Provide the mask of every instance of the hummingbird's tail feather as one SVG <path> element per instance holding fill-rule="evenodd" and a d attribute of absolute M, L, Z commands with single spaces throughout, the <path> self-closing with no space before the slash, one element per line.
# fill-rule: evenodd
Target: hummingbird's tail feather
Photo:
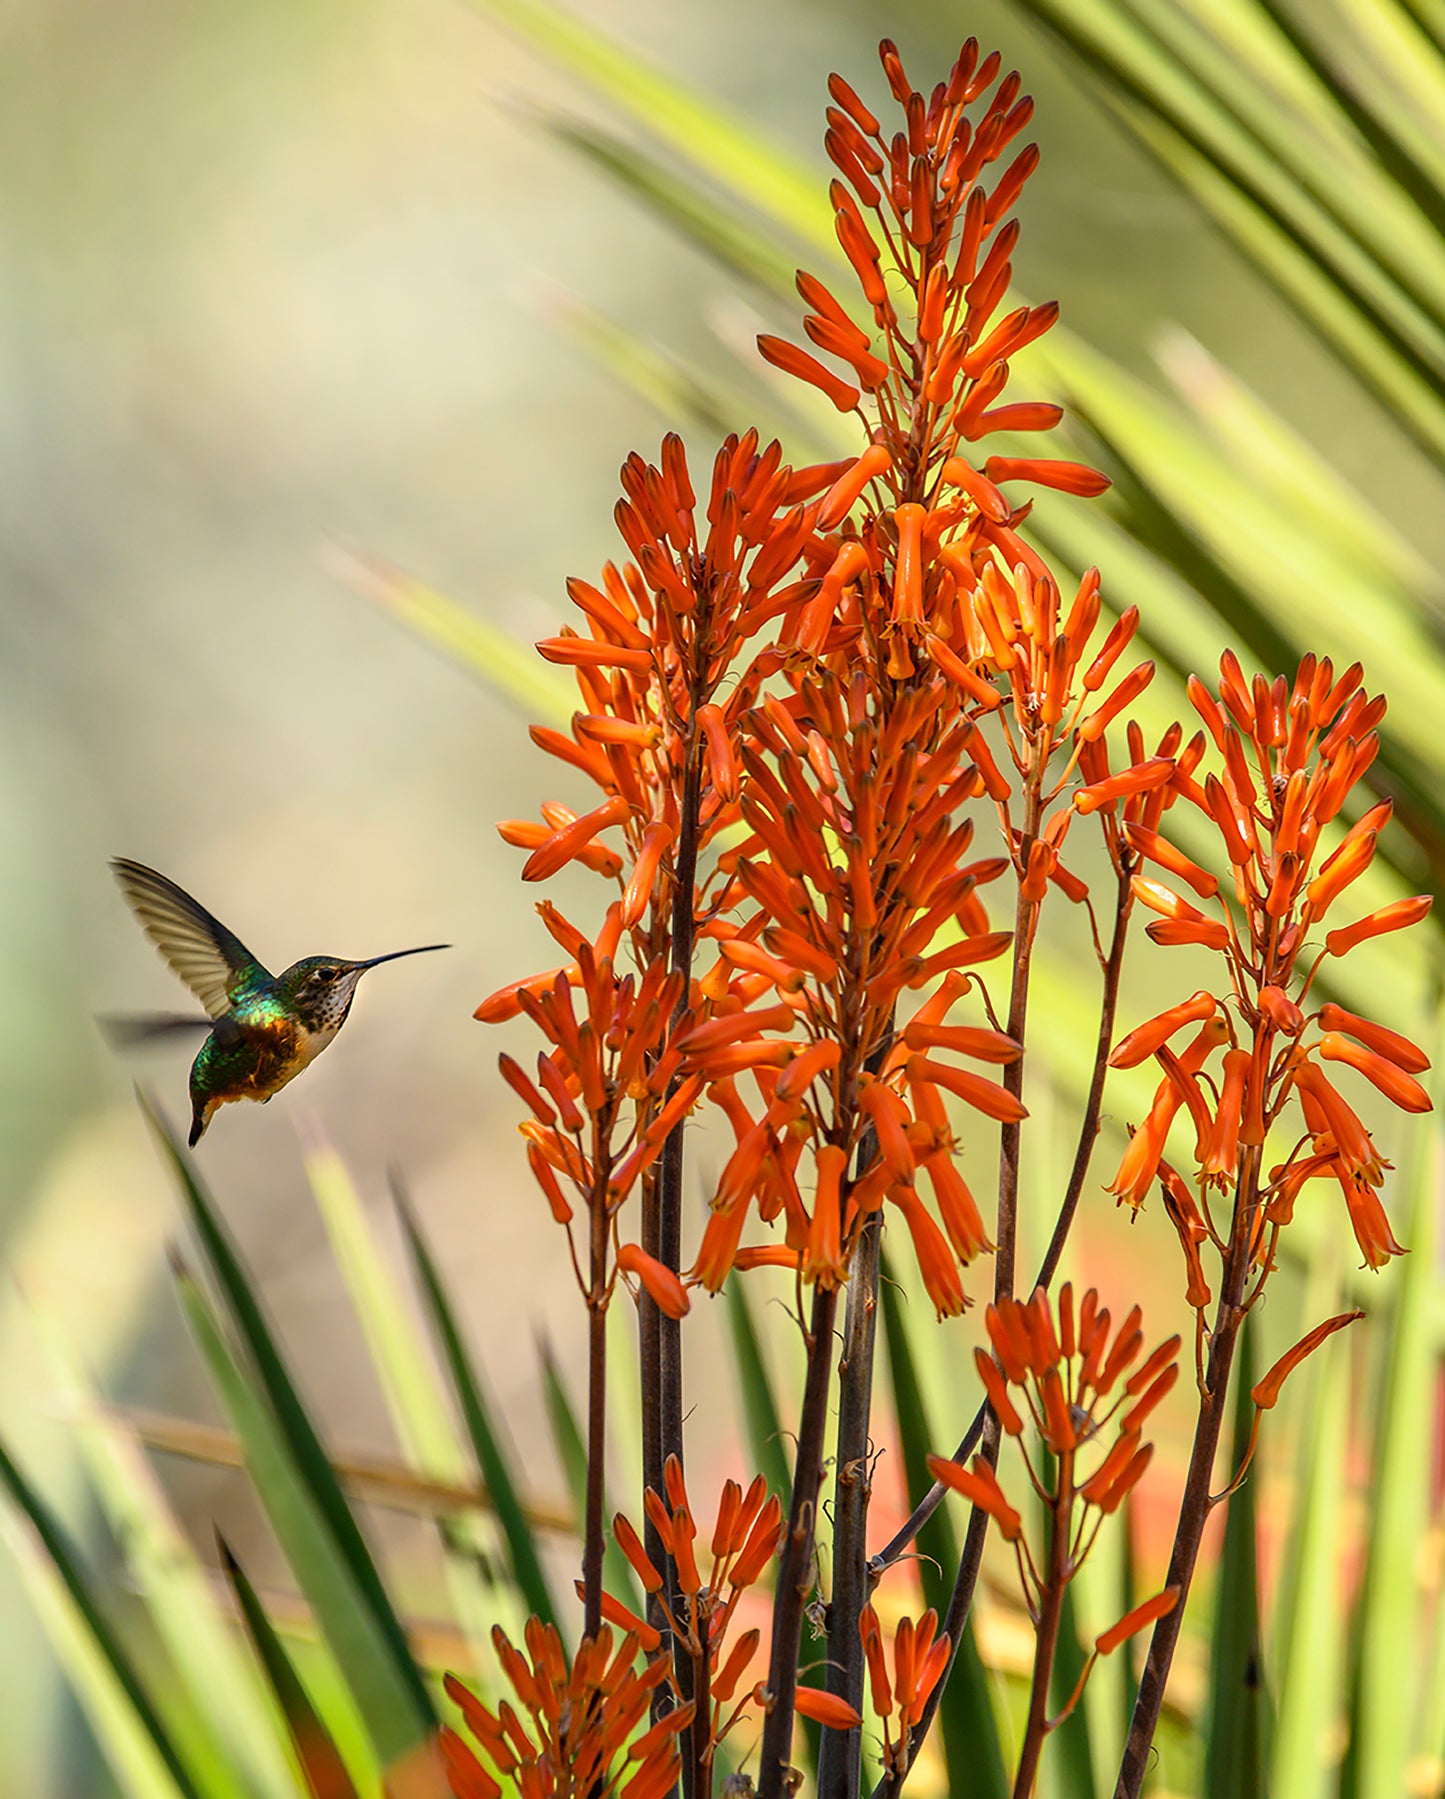
<path fill-rule="evenodd" d="M 128 1049 L 178 1035 L 210 1031 L 216 1022 L 208 1017 L 179 1014 L 144 1014 L 121 1016 L 102 1016 L 97 1020 L 112 1044 L 121 1049 Z"/>

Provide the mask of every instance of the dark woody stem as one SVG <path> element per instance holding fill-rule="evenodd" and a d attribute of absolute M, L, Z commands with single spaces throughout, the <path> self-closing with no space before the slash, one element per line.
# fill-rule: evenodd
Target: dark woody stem
<path fill-rule="evenodd" d="M 699 1651 L 695 1662 L 692 1694 L 695 1710 L 688 1734 L 688 1748 L 684 1756 L 684 1785 L 691 1783 L 691 1790 L 701 1796 L 711 1792 L 712 1726 L 710 1618 L 699 1599 L 694 1617 L 694 1631 Z"/>
<path fill-rule="evenodd" d="M 683 1407 L 680 1321 L 667 1317 L 644 1291 L 639 1308 L 639 1380 L 642 1405 L 643 1485 L 661 1494 L 664 1490 L 664 1468 L 670 1454 L 683 1461 Z M 695 935 L 696 882 L 702 779 L 701 738 L 691 726 L 682 787 L 670 925 L 671 968 L 684 976 L 674 1021 L 688 1008 Z M 679 1121 L 663 1145 L 657 1180 L 645 1191 L 641 1226 L 642 1248 L 674 1272 L 680 1272 L 684 1121 Z M 666 1595 L 674 1617 L 680 1616 L 675 1567 L 666 1555 L 655 1526 L 647 1519 L 644 1545 L 655 1566 L 665 1569 Z M 674 1674 L 684 1703 L 691 1695 L 694 1666 L 681 1642 L 674 1644 Z M 706 1789 L 695 1787 L 695 1762 L 684 1756 L 683 1785 L 687 1799 Z M 653 1601 L 651 1622 L 666 1633 L 666 1624 L 659 1605 Z M 658 1711 L 668 1709 L 665 1691 L 660 1689 Z"/>
<path fill-rule="evenodd" d="M 833 1509 L 832 1576 L 828 1642 L 828 1690 L 862 1711 L 865 1658 L 858 1623 L 872 1587 L 866 1553 L 866 1529 L 871 1492 L 870 1429 L 882 1231 L 881 1213 L 875 1211 L 864 1223 L 850 1261 L 842 1352 L 839 1364 L 839 1412 Z M 855 1799 L 861 1784 L 862 1728 L 846 1731 L 824 1729 L 819 1758 L 818 1791 L 843 1799 Z M 877 1156 L 877 1137 L 871 1126 L 862 1134 L 854 1170 L 866 1170 Z M 891 1035 L 867 1060 L 868 1071 L 875 1075 L 883 1065 L 891 1042 Z"/>
<path fill-rule="evenodd" d="M 814 1292 L 810 1318 L 806 1383 L 797 1439 L 792 1497 L 774 1601 L 772 1640 L 767 1688 L 769 1705 L 760 1748 L 758 1799 L 778 1799 L 791 1790 L 790 1771 L 798 1657 L 807 1598 L 812 1585 L 817 1507 L 821 1484 L 837 1300 L 836 1289 L 817 1287 Z"/>
<path fill-rule="evenodd" d="M 608 1301 L 607 1266 L 610 1225 L 605 1181 L 599 1181 L 592 1195 L 590 1210 L 590 1247 L 588 1373 L 588 1447 L 583 1559 L 584 1637 L 595 1640 L 602 1623 L 602 1575 L 604 1544 L 604 1483 L 606 1412 L 606 1338 Z"/>
<path fill-rule="evenodd" d="M 1057 1484 L 1049 1515 L 1049 1548 L 1047 1574 L 1040 1596 L 1040 1612 L 1035 1628 L 1035 1651 L 1029 1709 L 1012 1799 L 1030 1799 L 1035 1784 L 1042 1745 L 1050 1729 L 1048 1710 L 1051 1677 L 1059 1636 L 1063 1602 L 1067 1584 L 1072 1511 L 1073 1451 L 1065 1451 L 1059 1458 L 1056 1471 Z"/>
<path fill-rule="evenodd" d="M 828 1689 L 862 1712 L 864 1656 L 858 1621 L 870 1591 L 866 1553 L 866 1527 L 871 1486 L 869 1442 L 882 1220 L 876 1211 L 865 1223 L 851 1257 L 839 1381 L 839 1415 L 834 1496 L 832 1593 L 829 1608 Z M 862 1727 L 851 1730 L 824 1729 L 818 1769 L 818 1793 L 853 1799 L 861 1785 Z"/>
<path fill-rule="evenodd" d="M 1071 1175 L 1046 1252 L 1040 1264 L 1034 1285 L 1048 1288 L 1057 1272 L 1087 1176 L 1099 1132 L 1108 1056 L 1112 1047 L 1128 927 L 1133 905 L 1128 869 L 1118 874 L 1118 894 L 1112 938 L 1104 969 L 1099 1031 L 1093 1068 Z M 904 1555 L 945 1496 L 946 1489 L 936 1482 L 888 1544 L 870 1560 L 870 1576 L 874 1584 L 893 1563 Z M 982 1436 L 986 1407 L 981 1405 L 952 1458 L 961 1462 L 974 1452 Z"/>
<path fill-rule="evenodd" d="M 932 1692 L 915 1731 L 910 1736 L 907 1763 L 888 1772 L 874 1790 L 877 1795 L 897 1795 L 916 1760 L 949 1679 L 972 1604 L 988 1529 L 988 1515 L 976 1506 L 971 1511 L 962 1554 L 943 1630 L 951 1643 L 949 1666 Z M 1021 1129 L 1016 1123 L 1002 1125 L 995 1300 L 1014 1294 Z M 1032 951 L 1040 907 L 1019 894 L 1016 910 L 1014 971 L 1007 1028 L 1009 1035 L 1022 1044 L 1026 1026 Z M 1084 1180 L 1097 1127 L 1097 1107 L 1081 1136 L 1073 1177 L 1050 1246 L 1050 1255 L 1060 1255 Z M 1035 745 L 1035 762 L 1027 773 L 1025 823 L 1016 850 L 1019 867 L 1026 867 L 1029 851 L 1037 835 L 1042 815 L 1042 786 L 1048 763 Z M 1101 1023 L 1100 1050 L 1090 1094 L 1102 1094 L 1103 1062 L 1107 1056 L 1107 1033 L 1111 1035 L 1127 908 L 1121 902 L 1109 964 L 1114 980 L 1106 982 L 1106 1023 Z M 1001 1435 L 992 1411 L 984 1405 L 955 1457 L 961 1461 L 977 1445 L 990 1468 L 996 1467 Z M 872 1566 L 881 1570 L 901 1539 L 909 1543 L 941 1499 L 943 1490 L 937 1486 L 905 1526 L 910 1536 L 899 1534 Z M 1004 1070 L 1004 1089 L 1019 1098 L 1023 1090 L 1024 1056 Z"/>
<path fill-rule="evenodd" d="M 1210 1497 L 1213 1469 L 1227 1403 L 1229 1379 L 1240 1327 L 1245 1315 L 1245 1293 L 1255 1217 L 1259 1201 L 1260 1145 L 1242 1149 L 1232 1228 L 1213 1327 L 1194 1440 L 1166 1582 L 1179 1590 L 1175 1606 L 1155 1624 L 1118 1779 L 1115 1799 L 1139 1799 L 1205 1527 L 1216 1502 Z"/>

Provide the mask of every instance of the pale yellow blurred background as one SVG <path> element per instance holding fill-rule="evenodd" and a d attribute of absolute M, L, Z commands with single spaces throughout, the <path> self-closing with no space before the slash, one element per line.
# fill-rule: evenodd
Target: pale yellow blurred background
<path fill-rule="evenodd" d="M 453 950 L 371 975 L 337 1046 L 274 1106 L 221 1113 L 199 1155 L 331 1435 L 342 1446 L 385 1451 L 391 1438 L 301 1173 L 295 1122 L 307 1113 L 340 1148 L 385 1229 L 387 1168 L 403 1170 L 497 1393 L 542 1488 L 555 1480 L 538 1421 L 534 1333 L 545 1328 L 568 1354 L 582 1322 L 556 1239 L 526 1180 L 490 1035 L 469 1016 L 485 992 L 553 959 L 492 821 L 568 791 L 503 702 L 421 645 L 335 576 L 337 544 L 388 557 L 526 640 L 556 628 L 564 577 L 609 555 L 616 465 L 634 444 L 651 451 L 665 423 L 600 371 L 548 321 L 547 296 L 572 291 L 661 346 L 722 365 L 718 316 L 738 325 L 729 285 L 545 135 L 537 112 L 590 104 L 456 0 L 3 0 L 0 13 L 0 1096 L 4 1148 L 0 1243 L 13 1276 L 55 1308 L 107 1390 L 124 1401 L 214 1417 L 165 1277 L 177 1203 L 131 1097 L 139 1078 L 176 1119 L 186 1114 L 184 1049 L 119 1059 L 96 1031 L 96 1012 L 177 1007 L 185 997 L 130 920 L 104 866 L 113 853 L 155 864 L 196 894 L 275 969 L 308 952 L 361 956 L 443 938 Z M 895 34 L 911 67 L 942 71 L 969 30 L 1023 61 L 1046 158 L 1027 199 L 1019 275 L 1030 294 L 1061 296 L 1069 324 L 1139 369 L 1159 322 L 1181 321 L 1312 430 L 1330 433 L 1340 467 L 1396 516 L 1415 498 L 1391 478 L 1389 443 L 1286 316 L 1098 113 L 1005 4 L 926 9 L 807 0 L 628 0 L 576 9 L 708 90 L 820 168 L 824 77 L 838 66 L 873 84 L 876 37 Z M 5 1558 L 0 1556 L 0 1793 L 64 1799 L 110 1792 Z M 0 1429 L 82 1535 L 65 1438 L 10 1282 L 0 1289 Z M 254 1527 L 236 1481 L 165 1465 L 190 1518 Z"/>

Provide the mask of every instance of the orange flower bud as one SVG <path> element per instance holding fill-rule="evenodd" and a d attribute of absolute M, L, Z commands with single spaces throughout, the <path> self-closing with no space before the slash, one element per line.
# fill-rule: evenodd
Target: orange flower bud
<path fill-rule="evenodd" d="M 1203 869 L 1156 832 L 1134 823 L 1125 823 L 1124 834 L 1131 845 L 1142 855 L 1155 862 L 1188 885 L 1203 899 L 1212 899 L 1217 894 L 1219 882 L 1216 876 Z"/>
<path fill-rule="evenodd" d="M 1393 1256 L 1405 1253 L 1403 1247 L 1396 1241 L 1377 1193 L 1366 1180 L 1337 1162 L 1334 1170 L 1341 1185 L 1354 1234 L 1367 1266 L 1377 1269 L 1387 1264 Z"/>
<path fill-rule="evenodd" d="M 1063 1454 L 1076 1447 L 1078 1439 L 1071 1420 L 1069 1409 L 1057 1368 L 1050 1367 L 1044 1373 L 1041 1385 L 1046 1427 L 1042 1434 L 1049 1447 L 1057 1454 Z"/>
<path fill-rule="evenodd" d="M 892 1196 L 904 1216 L 912 1241 L 925 1287 L 939 1318 L 960 1315 L 968 1303 L 961 1284 L 957 1262 L 943 1234 L 912 1189 L 895 1189 Z"/>
<path fill-rule="evenodd" d="M 708 753 L 708 767 L 713 787 L 725 805 L 736 804 L 740 790 L 739 776 L 727 729 L 725 715 L 718 705 L 709 702 L 698 709 L 697 722 L 704 734 Z"/>
<path fill-rule="evenodd" d="M 963 1497 L 994 1519 L 1006 1541 L 1017 1542 L 1022 1536 L 1022 1521 L 1020 1513 L 1008 1503 L 993 1471 L 982 1455 L 976 1456 L 971 1470 L 966 1469 L 957 1462 L 931 1454 L 928 1458 L 929 1470 L 937 1481 Z"/>
<path fill-rule="evenodd" d="M 1429 1059 L 1420 1048 L 1402 1035 L 1374 1022 L 1363 1018 L 1334 1003 L 1326 1003 L 1317 1014 L 1320 1027 L 1326 1032 L 1342 1032 L 1383 1056 L 1408 1073 L 1419 1074 L 1430 1067 Z"/>
<path fill-rule="evenodd" d="M 941 471 L 941 478 L 944 483 L 962 488 L 984 517 L 998 523 L 1003 523 L 1011 517 L 1012 509 L 1009 502 L 989 478 L 981 473 L 965 458 L 955 457 L 946 460 Z"/>
<path fill-rule="evenodd" d="M 1172 1389 L 1178 1378 L 1178 1366 L 1175 1362 L 1161 1372 L 1143 1394 L 1123 1415 L 1120 1425 L 1121 1430 L 1141 1430 L 1150 1414 Z M 1128 1384 L 1128 1390 L 1134 1391 L 1133 1381 Z"/>
<path fill-rule="evenodd" d="M 1022 1053 L 1022 1045 L 1003 1033 L 978 1027 L 952 1026 L 915 1019 L 904 1028 L 903 1040 L 911 1050 L 932 1047 L 946 1048 L 990 1064 L 1009 1064 L 1017 1061 Z"/>
<path fill-rule="evenodd" d="M 837 477 L 819 504 L 816 521 L 819 531 L 832 531 L 842 522 L 866 486 L 891 468 L 893 460 L 891 452 L 885 445 L 876 443 L 871 445 Z"/>
<path fill-rule="evenodd" d="M 967 1071 L 954 1068 L 914 1053 L 905 1066 L 905 1077 L 909 1082 L 924 1081 L 946 1088 L 984 1115 L 1002 1122 L 1017 1123 L 1029 1114 L 1021 1101 L 997 1085 Z"/>
<path fill-rule="evenodd" d="M 1179 1596 L 1178 1587 L 1170 1587 L 1136 1607 L 1096 1639 L 1096 1652 L 1102 1656 L 1110 1654 L 1128 1639 L 1173 1610 Z"/>
<path fill-rule="evenodd" d="M 635 1530 L 626 1517 L 620 1511 L 613 1519 L 613 1535 L 617 1546 L 634 1570 L 645 1592 L 652 1593 L 661 1591 L 664 1578 L 651 1560 Z"/>
<path fill-rule="evenodd" d="M 1308 886 L 1306 893 L 1312 916 L 1316 919 L 1322 918 L 1330 905 L 1339 894 L 1368 868 L 1375 854 L 1377 836 L 1374 831 L 1368 831 L 1352 841 L 1347 841 L 1325 865 L 1321 872 Z"/>
<path fill-rule="evenodd" d="M 897 544 L 893 596 L 893 619 L 899 622 L 920 623 L 923 616 L 922 532 L 926 516 L 926 509 L 913 501 L 897 507 L 894 515 L 897 533 Z"/>
<path fill-rule="evenodd" d="M 1351 925 L 1331 931 L 1326 937 L 1326 947 L 1329 954 L 1337 957 L 1345 954 L 1361 942 L 1378 935 L 1414 925 L 1429 913 L 1433 901 L 1431 895 L 1421 895 L 1386 905 Z"/>
<path fill-rule="evenodd" d="M 1224 1059 L 1224 1073 L 1213 1131 L 1201 1162 L 1203 1173 L 1223 1179 L 1232 1179 L 1236 1169 L 1238 1141 L 1244 1114 L 1246 1084 L 1252 1064 L 1252 1056 L 1247 1050 L 1235 1049 L 1227 1052 Z"/>
<path fill-rule="evenodd" d="M 1088 815 L 1123 798 L 1165 786 L 1175 773 L 1174 759 L 1167 757 L 1154 757 L 1076 790 L 1072 800 L 1074 810 Z"/>
<path fill-rule="evenodd" d="M 1325 1032 L 1318 1049 L 1324 1059 L 1346 1063 L 1359 1071 L 1395 1105 L 1408 1112 L 1421 1113 L 1432 1109 L 1433 1103 L 1427 1091 L 1392 1061 L 1337 1032 Z"/>
<path fill-rule="evenodd" d="M 720 944 L 722 958 L 734 965 L 765 976 L 782 992 L 799 992 L 805 984 L 805 976 L 802 970 L 792 966 L 771 955 L 757 944 L 741 939 L 731 939 Z"/>
<path fill-rule="evenodd" d="M 847 1163 L 847 1153 L 838 1145 L 825 1144 L 815 1153 L 816 1189 L 807 1247 L 802 1269 L 803 1278 L 825 1287 L 838 1286 L 847 1275 L 842 1261 L 841 1238 L 842 1223 L 840 1185 Z"/>
<path fill-rule="evenodd" d="M 1311 1331 L 1280 1358 L 1251 1390 L 1251 1397 L 1260 1410 L 1271 1409 L 1277 1401 L 1284 1382 L 1292 1371 L 1330 1335 L 1365 1316 L 1364 1310 L 1355 1310 L 1331 1318 Z"/>
<path fill-rule="evenodd" d="M 1200 945 L 1213 950 L 1222 951 L 1228 949 L 1230 941 L 1227 929 L 1224 925 L 1202 918 L 1198 920 L 1158 920 L 1146 927 L 1146 933 L 1153 941 L 1162 946 Z"/>
<path fill-rule="evenodd" d="M 799 1715 L 831 1729 L 846 1731 L 861 1728 L 862 1719 L 856 1709 L 839 1696 L 814 1688 L 799 1686 L 795 1692 L 795 1709 Z"/>
<path fill-rule="evenodd" d="M 621 922 L 627 928 L 641 921 L 653 896 L 659 867 L 663 855 L 675 837 L 675 829 L 670 823 L 660 821 L 648 827 L 623 896 Z"/>
<path fill-rule="evenodd" d="M 1105 492 L 1112 483 L 1106 475 L 1079 462 L 1031 458 L 990 457 L 984 466 L 987 478 L 997 484 L 1005 481 L 1022 480 L 1085 497 L 1094 497 Z"/>
<path fill-rule="evenodd" d="M 659 1309 L 669 1318 L 678 1319 L 686 1315 L 691 1306 L 688 1295 L 677 1275 L 663 1264 L 634 1244 L 622 1244 L 617 1253 L 617 1266 L 622 1271 L 636 1276 Z"/>
<path fill-rule="evenodd" d="M 716 1015 L 693 1027 L 676 1040 L 677 1047 L 687 1054 L 706 1051 L 741 1039 L 788 1028 L 795 1016 L 792 1008 L 783 1004 L 757 1010 L 744 1009 L 729 1013 Z"/>
<path fill-rule="evenodd" d="M 764 359 L 781 370 L 818 388 L 841 413 L 855 410 L 860 400 L 859 389 L 843 381 L 813 357 L 795 345 L 774 336 L 764 334 L 757 337 L 757 346 Z"/>
<path fill-rule="evenodd" d="M 1057 867 L 1058 859 L 1057 852 L 1052 844 L 1041 839 L 1035 841 L 1030 847 L 1024 877 L 1020 884 L 1020 896 L 1025 902 L 1036 905 L 1044 898 L 1049 882 Z"/>
<path fill-rule="evenodd" d="M 1126 1468 L 1140 1445 L 1139 1433 L 1126 1431 L 1120 1434 L 1098 1467 L 1078 1488 L 1079 1495 L 1086 1503 L 1100 1505 Z"/>
<path fill-rule="evenodd" d="M 971 701 L 989 711 L 1002 705 L 1002 694 L 971 669 L 941 637 L 934 635 L 927 639 L 928 653 L 940 669 L 965 691 Z"/>
<path fill-rule="evenodd" d="M 1108 726 L 1151 682 L 1156 665 L 1148 660 L 1131 671 L 1097 709 L 1081 720 L 1078 729 L 1079 738 L 1083 741 L 1097 741 L 1102 738 Z"/>
<path fill-rule="evenodd" d="M 625 820 L 630 810 L 626 801 L 617 795 L 590 812 L 577 817 L 554 832 L 529 858 L 522 871 L 523 881 L 535 881 L 547 878 L 573 859 L 602 831 Z"/>
<path fill-rule="evenodd" d="M 870 1602 L 864 1607 L 859 1619 L 859 1629 L 869 1671 L 871 1700 L 875 1714 L 881 1719 L 890 1718 L 893 1708 L 893 1697 L 887 1669 L 887 1663 L 875 1612 Z"/>
<path fill-rule="evenodd" d="M 915 1157 L 913 1148 L 905 1133 L 911 1118 L 903 1100 L 881 1081 L 871 1080 L 862 1085 L 858 1101 L 860 1109 L 872 1124 L 877 1137 L 879 1149 L 893 1176 L 901 1182 L 911 1183 L 915 1171 Z"/>
<path fill-rule="evenodd" d="M 714 1700 L 724 1703 L 730 1701 L 738 1683 L 757 1653 L 762 1634 L 755 1628 L 744 1633 L 733 1646 L 721 1668 L 714 1674 L 711 1683 L 711 1695 Z"/>
<path fill-rule="evenodd" d="M 552 1168 L 535 1142 L 529 1142 L 527 1149 L 528 1161 L 535 1180 L 542 1189 L 555 1221 L 565 1226 L 572 1220 L 573 1210 L 563 1194 Z"/>
<path fill-rule="evenodd" d="M 1117 1044 L 1108 1059 L 1108 1066 L 1118 1069 L 1132 1068 L 1145 1060 L 1187 1023 L 1213 1018 L 1218 1008 L 1213 995 L 1200 989 L 1189 1000 L 1181 1002 L 1136 1028 Z"/>
<path fill-rule="evenodd" d="M 1006 1297 L 987 1308 L 985 1322 L 996 1357 L 1009 1381 L 1015 1384 L 1023 1384 L 1033 1364 L 1033 1347 L 1022 1325 L 1022 1309 L 1015 1300 Z"/>
<path fill-rule="evenodd" d="M 1355 1113 L 1315 1064 L 1306 1062 L 1294 1069 L 1294 1084 L 1297 1090 L 1314 1102 L 1335 1142 L 1336 1149 L 1352 1170 L 1374 1169 L 1377 1160 L 1369 1134 Z"/>
<path fill-rule="evenodd" d="M 833 98 L 844 110 L 864 134 L 876 138 L 880 129 L 878 120 L 865 105 L 843 77 L 835 73 L 828 77 L 828 91 Z"/>
<path fill-rule="evenodd" d="M 1275 985 L 1268 985 L 1261 989 L 1259 995 L 1259 1009 L 1263 1016 L 1277 1029 L 1296 1037 L 1304 1027 L 1304 1017 L 1298 1006 L 1283 989 Z"/>
<path fill-rule="evenodd" d="M 991 1407 L 1001 1427 L 1008 1435 L 1021 1436 L 1024 1422 L 1008 1395 L 1005 1380 L 997 1364 L 981 1346 L 975 1349 L 976 1364 Z"/>
<path fill-rule="evenodd" d="M 733 1266 L 743 1272 L 760 1267 L 774 1267 L 796 1270 L 799 1263 L 799 1255 L 797 1251 L 782 1245 L 766 1245 L 753 1248 L 739 1250 L 733 1259 Z"/>
<path fill-rule="evenodd" d="M 928 1159 L 925 1165 L 935 1193 L 940 1217 L 950 1242 L 961 1263 L 968 1263 L 979 1253 L 993 1248 L 972 1193 L 953 1162 L 950 1151 L 946 1150 Z M 911 1090 L 916 1101 L 925 1088 L 916 1087 Z"/>
<path fill-rule="evenodd" d="M 793 1059 L 786 1065 L 774 1091 L 774 1100 L 791 1100 L 804 1094 L 817 1076 L 835 1067 L 840 1059 L 840 1047 L 836 1040 L 824 1040 L 805 1048 L 794 1047 Z"/>
<path fill-rule="evenodd" d="M 1064 408 L 1050 403 L 1026 402 L 1006 405 L 986 410 L 975 419 L 963 434 L 971 441 L 996 432 L 1018 432 L 1050 430 L 1062 420 Z"/>

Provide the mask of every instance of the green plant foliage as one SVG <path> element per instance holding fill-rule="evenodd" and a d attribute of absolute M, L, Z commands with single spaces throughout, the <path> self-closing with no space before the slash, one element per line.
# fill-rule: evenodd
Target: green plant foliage
<path fill-rule="evenodd" d="M 498 1434 L 476 1368 L 466 1348 L 439 1272 L 402 1191 L 393 1190 L 418 1282 L 458 1403 L 488 1493 L 499 1519 L 511 1571 L 529 1612 L 555 1624 L 559 1617 L 537 1551 L 533 1527 L 527 1516 L 512 1473 L 512 1453 Z"/>
<path fill-rule="evenodd" d="M 356 1789 L 340 1753 L 309 1698 L 246 1575 L 225 1542 L 218 1534 L 217 1542 L 223 1568 L 235 1594 L 246 1629 L 284 1719 L 293 1749 L 313 1792 L 326 1795 L 326 1799 L 357 1799 Z"/>

